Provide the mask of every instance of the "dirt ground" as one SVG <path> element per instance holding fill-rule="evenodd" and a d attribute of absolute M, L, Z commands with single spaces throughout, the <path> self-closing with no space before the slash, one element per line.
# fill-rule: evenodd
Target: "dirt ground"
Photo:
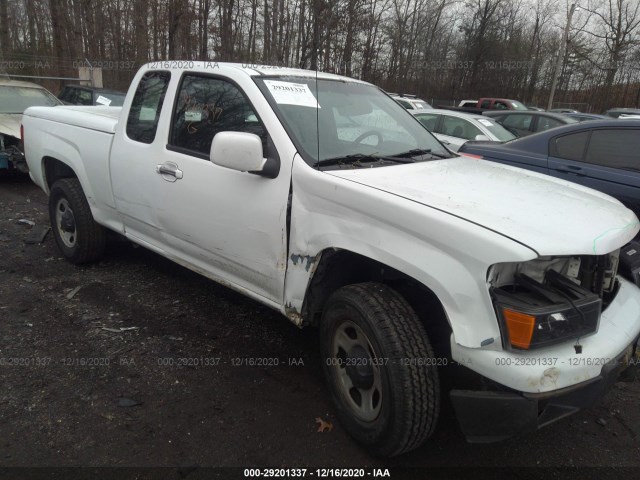
<path fill-rule="evenodd" d="M 320 467 L 386 467 L 398 479 L 402 467 L 448 468 L 503 467 L 522 473 L 522 467 L 640 467 L 640 377 L 635 370 L 615 385 L 602 404 L 532 434 L 496 444 L 472 445 L 465 442 L 447 404 L 435 435 L 424 447 L 398 458 L 383 460 L 371 457 L 350 440 L 334 416 L 334 410 L 324 387 L 315 330 L 298 330 L 277 313 L 143 249 L 122 241 L 111 241 L 102 263 L 78 268 L 61 259 L 51 232 L 42 244 L 29 245 L 24 242 L 31 229 L 48 224 L 46 196 L 25 177 L 0 177 L 0 448 L 0 467 L 120 466 L 201 468 L 214 466 L 315 468 Z M 246 366 L 246 358 L 277 359 L 278 366 Z M 318 433 L 317 417 L 333 423 L 333 430 Z M 612 469 L 591 470 L 596 478 L 610 478 Z M 639 477 L 640 468 L 628 470 Z"/>

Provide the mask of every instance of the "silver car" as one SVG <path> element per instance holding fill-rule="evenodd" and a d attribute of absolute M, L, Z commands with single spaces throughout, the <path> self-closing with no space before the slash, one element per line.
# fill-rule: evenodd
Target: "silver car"
<path fill-rule="evenodd" d="M 32 106 L 54 106 L 63 104 L 53 94 L 41 86 L 33 83 L 12 80 L 7 78 L 0 78 L 0 174 L 4 171 L 18 170 L 27 173 L 27 167 L 22 150 L 20 128 L 22 120 L 22 115 L 25 109 Z"/>
<path fill-rule="evenodd" d="M 451 150 L 457 152 L 460 147 L 469 140 L 479 140 L 501 142 L 513 140 L 517 137 L 504 128 L 493 119 L 485 116 L 441 109 L 432 109 L 427 111 L 409 110 L 437 139 Z"/>

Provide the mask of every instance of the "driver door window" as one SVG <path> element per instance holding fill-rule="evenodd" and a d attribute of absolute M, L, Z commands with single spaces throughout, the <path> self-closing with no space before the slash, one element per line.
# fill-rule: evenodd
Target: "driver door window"
<path fill-rule="evenodd" d="M 173 115 L 170 140 L 169 145 L 177 150 L 192 154 L 196 156 L 208 159 L 211 145 L 214 136 L 218 133 L 224 131 L 232 131 L 256 134 L 261 138 L 265 151 L 267 146 L 267 132 L 249 102 L 241 91 L 233 84 L 225 80 L 209 77 L 194 75 L 186 75 L 183 79 L 178 92 L 178 99 Z"/>

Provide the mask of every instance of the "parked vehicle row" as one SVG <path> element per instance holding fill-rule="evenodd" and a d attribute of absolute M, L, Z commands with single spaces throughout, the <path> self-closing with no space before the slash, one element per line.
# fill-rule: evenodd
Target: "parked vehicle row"
<path fill-rule="evenodd" d="M 577 122 L 577 120 L 562 114 L 547 112 L 528 111 L 496 111 L 484 112 L 484 115 L 492 118 L 518 137 L 522 137 L 563 125 Z"/>

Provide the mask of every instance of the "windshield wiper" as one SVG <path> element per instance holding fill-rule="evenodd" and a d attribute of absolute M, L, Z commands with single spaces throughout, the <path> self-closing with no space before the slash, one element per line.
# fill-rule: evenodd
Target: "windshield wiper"
<path fill-rule="evenodd" d="M 398 154 L 390 156 L 393 158 L 400 158 L 415 157 L 423 155 L 430 155 L 439 158 L 451 158 L 448 154 L 435 153 L 430 149 L 413 149 L 405 152 L 402 152 Z"/>
<path fill-rule="evenodd" d="M 314 167 L 338 164 L 338 165 L 347 164 L 353 164 L 363 162 L 369 162 L 390 161 L 396 163 L 414 163 L 414 159 L 402 158 L 398 158 L 395 156 L 381 156 L 366 154 L 351 154 L 348 155 L 324 159 L 315 162 Z"/>

